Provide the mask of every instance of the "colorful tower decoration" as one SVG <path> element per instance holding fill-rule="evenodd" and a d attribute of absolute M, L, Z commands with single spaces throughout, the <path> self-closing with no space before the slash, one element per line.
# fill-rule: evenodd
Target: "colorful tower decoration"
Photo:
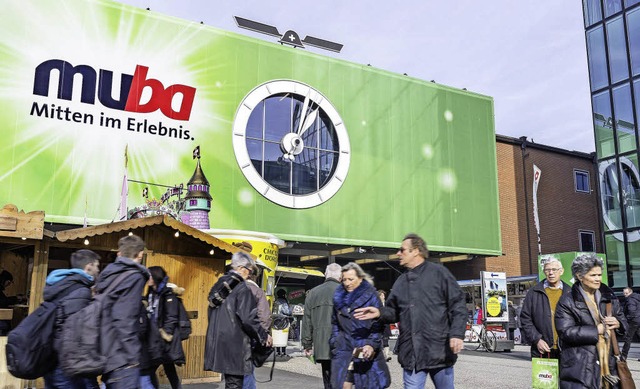
<path fill-rule="evenodd" d="M 185 202 L 184 212 L 181 213 L 180 217 L 182 222 L 195 228 L 202 229 L 210 229 L 209 218 L 209 214 L 211 207 L 212 196 L 210 194 L 210 188 L 209 183 L 202 170 L 200 163 L 200 149 L 198 145 L 193 152 L 193 158 L 198 160 L 195 171 L 193 175 L 187 184 L 187 193 L 184 200 Z"/>

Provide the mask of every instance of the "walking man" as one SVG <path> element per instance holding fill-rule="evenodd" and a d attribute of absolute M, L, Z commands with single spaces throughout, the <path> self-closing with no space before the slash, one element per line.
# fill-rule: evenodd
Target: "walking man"
<path fill-rule="evenodd" d="M 629 326 L 625 336 L 623 348 L 621 352 L 621 357 L 626 360 L 627 358 L 631 343 L 634 337 L 640 330 L 640 295 L 636 293 L 629 287 L 625 287 L 623 291 L 626 301 L 624 310 Z"/>
<path fill-rule="evenodd" d="M 546 278 L 530 289 L 525 297 L 520 316 L 520 326 L 523 336 L 531 345 L 531 356 L 538 358 L 542 356 L 554 358 L 559 358 L 560 354 L 558 346 L 558 336 L 555 326 L 555 313 L 557 304 L 561 296 L 571 292 L 571 287 L 562 281 L 561 277 L 564 271 L 562 264 L 558 258 L 551 256 L 542 260 L 543 270 Z"/>
<path fill-rule="evenodd" d="M 251 269 L 255 264 L 250 255 L 244 252 L 238 252 L 232 255 L 231 267 L 230 271 L 218 279 L 209 293 L 209 322 L 206 335 L 204 362 L 204 369 L 208 371 L 214 371 L 224 374 L 225 389 L 242 389 L 245 376 L 253 373 L 253 366 L 251 358 L 251 341 L 258 342 L 263 345 L 267 343 L 268 339 L 266 331 L 261 325 L 258 317 L 256 300 L 245 281 L 251 273 Z"/>
<path fill-rule="evenodd" d="M 58 351 L 62 336 L 61 332 L 67 318 L 71 315 L 87 306 L 92 301 L 92 293 L 91 289 L 99 272 L 99 255 L 90 250 L 83 249 L 75 252 L 71 255 L 71 269 L 55 269 L 47 277 L 44 289 L 44 300 L 57 303 L 54 338 L 54 349 Z M 74 389 L 97 388 L 98 384 L 95 378 L 69 377 L 64 374 L 59 365 L 44 376 L 46 388 L 65 388 Z"/>
<path fill-rule="evenodd" d="M 408 234 L 403 240 L 398 252 L 400 264 L 408 270 L 398 278 L 393 286 L 386 305 L 379 310 L 373 307 L 355 309 L 355 318 L 363 320 L 379 317 L 383 323 L 400 323 L 400 331 L 398 339 L 398 360 L 404 370 L 403 377 L 405 389 L 421 389 L 425 387 L 427 376 L 431 377 L 436 389 L 454 389 L 454 374 L 453 367 L 457 359 L 457 355 L 462 349 L 467 317 L 464 295 L 453 275 L 443 266 L 425 261 L 429 254 L 426 243 L 421 237 L 415 234 Z"/>
<path fill-rule="evenodd" d="M 140 371 L 139 366 L 141 351 L 141 342 L 138 336 L 140 329 L 141 301 L 143 289 L 150 276 L 146 268 L 140 264 L 143 259 L 145 244 L 141 238 L 135 235 L 128 235 L 118 240 L 118 251 L 116 260 L 105 268 L 101 274 L 96 284 L 96 293 L 102 293 L 118 278 L 118 284 L 109 293 L 111 304 L 107 305 L 107 309 L 103 314 L 102 323 L 108 323 L 101 330 L 100 339 L 108 339 L 110 346 L 106 353 L 107 359 L 105 372 L 102 376 L 102 380 L 106 385 L 107 389 L 138 389 Z M 130 274 L 124 278 L 119 278 L 125 272 Z"/>
<path fill-rule="evenodd" d="M 302 346 L 307 357 L 314 355 L 315 361 L 321 363 L 323 381 L 325 389 L 330 389 L 331 379 L 331 357 L 329 345 L 329 340 L 331 336 L 332 326 L 331 320 L 333 311 L 333 299 L 336 289 L 340 284 L 342 272 L 341 266 L 335 263 L 328 265 L 325 271 L 325 282 L 322 284 L 310 290 L 305 300 L 304 315 L 302 323 Z"/>

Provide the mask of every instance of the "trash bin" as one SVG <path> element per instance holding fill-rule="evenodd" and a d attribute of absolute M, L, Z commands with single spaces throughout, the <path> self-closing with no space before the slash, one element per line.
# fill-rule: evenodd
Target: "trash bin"
<path fill-rule="evenodd" d="M 290 325 L 290 321 L 288 317 L 274 315 L 272 327 L 271 332 L 273 347 L 287 347 L 288 343 Z"/>

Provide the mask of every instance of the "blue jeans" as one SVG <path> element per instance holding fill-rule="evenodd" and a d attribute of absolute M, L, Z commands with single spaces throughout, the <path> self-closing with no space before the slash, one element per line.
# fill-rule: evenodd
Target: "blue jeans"
<path fill-rule="evenodd" d="M 242 389 L 256 389 L 256 382 L 254 372 L 252 372 L 252 374 L 244 376 L 243 386 Z"/>
<path fill-rule="evenodd" d="M 431 377 L 436 389 L 454 389 L 454 376 L 453 367 L 448 367 L 444 368 L 423 370 L 415 372 L 416 371 L 403 370 L 404 389 L 424 389 L 426 383 L 427 375 Z"/>
<path fill-rule="evenodd" d="M 79 377 L 69 377 L 65 375 L 60 367 L 59 367 L 44 375 L 45 389 L 94 389 L 99 387 L 95 378 L 92 379 Z"/>
<path fill-rule="evenodd" d="M 128 367 L 119 368 L 103 375 L 102 379 L 105 384 L 107 389 L 138 389 L 140 381 L 140 369 L 136 366 L 126 366 Z"/>
<path fill-rule="evenodd" d="M 156 389 L 155 384 L 154 386 L 152 380 L 151 376 L 147 375 L 141 375 L 139 381 L 139 388 L 142 389 Z"/>

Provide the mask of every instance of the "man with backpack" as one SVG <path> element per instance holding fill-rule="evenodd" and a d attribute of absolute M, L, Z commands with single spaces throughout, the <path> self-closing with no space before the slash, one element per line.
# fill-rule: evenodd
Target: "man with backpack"
<path fill-rule="evenodd" d="M 59 348 L 62 330 L 68 317 L 74 313 L 84 308 L 91 302 L 92 294 L 91 288 L 94 284 L 95 280 L 99 273 L 99 265 L 100 255 L 90 250 L 83 249 L 75 252 L 71 255 L 71 269 L 58 269 L 51 272 L 47 277 L 44 292 L 44 300 L 54 302 L 58 305 L 55 321 L 53 347 L 56 351 Z M 64 374 L 59 365 L 54 370 L 44 375 L 45 384 L 47 388 L 67 388 L 80 389 L 97 387 L 97 380 L 78 377 L 69 377 Z"/>
<path fill-rule="evenodd" d="M 141 342 L 138 336 L 141 307 L 140 301 L 144 287 L 149 278 L 149 274 L 146 268 L 140 264 L 143 258 L 145 245 L 143 240 L 135 235 L 128 235 L 118 240 L 118 258 L 103 270 L 96 284 L 96 291 L 99 295 L 107 290 L 109 303 L 105 305 L 100 332 L 101 345 L 106 346 L 103 354 L 106 358 L 106 364 L 102 376 L 102 380 L 108 389 L 133 389 L 138 388 L 140 374 L 138 365 L 141 352 Z"/>

